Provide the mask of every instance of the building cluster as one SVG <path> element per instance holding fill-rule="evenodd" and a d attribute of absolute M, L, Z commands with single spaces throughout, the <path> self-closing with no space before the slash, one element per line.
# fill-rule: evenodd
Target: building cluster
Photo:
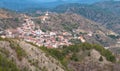
<path fill-rule="evenodd" d="M 71 45 L 73 44 L 69 41 L 72 39 L 78 39 L 82 41 L 80 42 L 84 42 L 82 43 L 86 42 L 86 41 L 83 36 L 72 36 L 72 34 L 68 32 L 56 31 L 48 31 L 44 32 L 40 29 L 36 28 L 35 24 L 30 18 L 26 17 L 24 20 L 25 22 L 21 25 L 23 26 L 16 28 L 18 29 L 8 29 L 4 31 L 4 35 L 2 30 L 0 33 L 3 35 L 0 37 L 6 38 L 4 37 L 11 38 L 19 38 L 24 40 L 28 42 L 31 42 L 39 46 L 45 46 L 49 48 L 58 48 L 58 47 L 66 45 L 67 46 Z M 40 19 L 44 22 L 48 17 L 48 11 L 45 15 L 45 16 L 40 17 L 43 19 Z M 87 35 L 92 36 L 92 33 L 91 32 Z"/>
<path fill-rule="evenodd" d="M 69 40 L 72 39 L 72 35 L 70 33 L 66 32 L 62 32 L 54 31 L 55 32 L 51 31 L 44 32 L 40 29 L 36 29 L 35 25 L 33 21 L 29 19 L 25 19 L 25 23 L 20 27 L 19 27 L 16 29 L 9 29 L 5 30 L 5 36 L 1 36 L 3 37 L 14 38 L 19 38 L 25 40 L 25 41 L 34 43 L 39 46 L 45 46 L 49 48 L 53 48 L 51 47 L 55 48 L 65 45 L 71 45 L 71 41 L 70 43 Z"/>

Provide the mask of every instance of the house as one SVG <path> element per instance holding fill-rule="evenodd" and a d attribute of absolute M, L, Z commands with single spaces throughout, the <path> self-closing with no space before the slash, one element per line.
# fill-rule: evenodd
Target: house
<path fill-rule="evenodd" d="M 93 34 L 92 32 L 89 32 L 87 35 L 91 37 Z"/>
<path fill-rule="evenodd" d="M 86 42 L 86 40 L 82 37 L 84 36 L 79 36 L 78 39 L 80 39 L 82 43 Z"/>
<path fill-rule="evenodd" d="M 3 39 L 7 37 L 3 35 L 1 35 L 1 39 L 2 37 Z"/>
<path fill-rule="evenodd" d="M 50 32 L 50 36 L 55 36 L 57 34 L 54 32 Z"/>

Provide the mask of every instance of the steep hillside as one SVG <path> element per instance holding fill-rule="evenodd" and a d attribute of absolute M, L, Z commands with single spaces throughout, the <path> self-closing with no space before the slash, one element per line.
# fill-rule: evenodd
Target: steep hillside
<path fill-rule="evenodd" d="M 85 17 L 96 22 L 97 22 L 102 25 L 108 28 L 109 29 L 110 29 L 118 33 L 120 33 L 120 27 L 119 29 L 120 25 L 119 23 L 120 21 L 120 17 L 116 16 L 114 13 L 109 10 L 100 8 L 100 7 L 95 6 L 97 5 L 88 5 L 74 4 L 64 4 L 66 5 L 62 5 L 58 6 L 52 10 L 52 11 L 60 13 L 76 13 Z M 113 27 L 115 28 L 112 28 Z"/>
<path fill-rule="evenodd" d="M 0 29 L 4 29 L 2 30 L 9 28 L 15 28 L 22 25 L 23 24 L 20 24 L 24 22 L 22 18 L 19 17 L 21 17 L 20 14 L 14 12 L 9 10 L 4 9 L 0 9 Z"/>
<path fill-rule="evenodd" d="M 40 49 L 49 55 L 50 55 L 56 59 L 65 67 L 65 71 L 87 71 L 91 70 L 94 71 L 92 70 L 97 71 L 99 70 L 102 71 L 100 70 L 104 71 L 102 70 L 107 71 L 115 71 L 119 70 L 119 64 L 113 63 L 116 62 L 116 59 L 110 51 L 105 49 L 101 46 L 94 44 L 85 43 L 81 43 L 77 45 L 65 46 L 63 48 L 53 49 L 52 48 L 50 49 L 43 46 L 44 47 L 39 47 L 31 43 L 30 44 Z"/>
<path fill-rule="evenodd" d="M 0 47 L 0 71 L 11 71 L 9 70 L 14 71 L 18 71 L 20 70 L 16 67 L 15 63 L 12 62 L 12 60 L 6 59 L 8 58 L 4 56 L 1 52 L 1 51 L 5 52 L 3 48 L 3 51 Z M 11 67 L 12 65 L 12 69 Z"/>
<path fill-rule="evenodd" d="M 2 30 L 9 28 L 15 28 L 22 25 L 21 23 L 25 22 L 21 19 L 17 18 L 11 18 L 9 19 L 0 19 L 0 28 L 4 29 Z"/>
<path fill-rule="evenodd" d="M 116 60 L 112 53 L 108 50 L 105 49 L 101 46 L 95 44 L 81 43 L 79 45 L 65 46 L 63 48 L 55 49 L 49 49 L 43 46 L 44 47 L 39 47 L 31 43 L 28 43 L 21 40 L 13 39 L 4 39 L 0 38 L 0 70 L 9 71 L 34 71 L 38 70 L 39 71 L 72 71 L 87 71 L 91 70 L 98 71 L 98 70 L 103 71 L 115 71 L 119 70 L 119 65 L 120 64 L 115 64 Z M 11 66 L 12 64 L 12 68 Z M 117 65 L 118 67 L 116 67 Z"/>
<path fill-rule="evenodd" d="M 34 46 L 27 43 L 26 42 L 14 39 L 4 39 L 0 38 L 0 54 L 1 58 L 4 58 L 6 61 L 8 62 L 3 61 L 4 60 L 0 59 L 0 67 L 4 67 L 3 66 L 1 63 L 2 60 L 4 65 L 5 66 L 4 68 L 0 68 L 1 69 L 5 71 L 15 71 L 18 69 L 18 71 L 20 70 L 21 71 L 37 71 L 35 70 L 40 71 L 54 71 L 52 70 L 57 71 L 55 70 L 60 71 L 64 71 L 62 66 L 59 62 L 49 55 L 45 53 L 41 50 Z M 9 69 L 11 64 L 12 66 L 13 64 L 12 69 L 12 70 Z M 9 65 L 6 65 L 6 63 L 9 62 Z M 8 70 L 7 69 L 8 66 Z"/>
<path fill-rule="evenodd" d="M 7 13 L 7 10 L 5 13 L 5 11 L 1 9 L 0 12 L 0 18 L 12 18 L 12 16 Z"/>

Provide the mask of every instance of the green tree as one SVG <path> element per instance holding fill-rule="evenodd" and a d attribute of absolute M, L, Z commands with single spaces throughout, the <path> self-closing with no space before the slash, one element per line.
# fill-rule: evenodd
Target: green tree
<path fill-rule="evenodd" d="M 103 57 L 101 56 L 100 55 L 99 61 L 103 61 Z"/>

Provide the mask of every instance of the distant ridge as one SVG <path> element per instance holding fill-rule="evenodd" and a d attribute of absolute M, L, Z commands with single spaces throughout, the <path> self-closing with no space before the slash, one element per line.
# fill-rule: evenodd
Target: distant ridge
<path fill-rule="evenodd" d="M 80 3 L 84 4 L 82 3 L 86 4 L 90 4 L 98 2 L 102 1 L 100 2 L 105 1 L 110 1 L 108 0 L 70 0 L 72 1 L 66 0 L 58 0 L 50 2 L 44 2 L 37 0 L 23 0 L 25 1 L 17 0 L 10 0 L 12 1 L 4 0 L 0 0 L 0 8 L 4 8 L 11 9 L 17 11 L 15 10 L 20 11 L 24 9 L 33 8 L 45 7 L 43 8 L 52 8 L 57 6 L 61 4 L 70 3 Z"/>

